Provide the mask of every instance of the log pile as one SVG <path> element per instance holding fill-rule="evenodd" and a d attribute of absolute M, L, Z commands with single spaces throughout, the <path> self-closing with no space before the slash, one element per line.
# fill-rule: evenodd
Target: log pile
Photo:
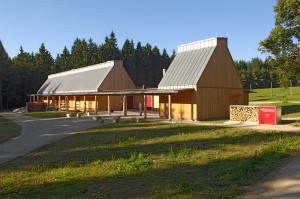
<path fill-rule="evenodd" d="M 231 113 L 230 117 L 231 121 L 252 122 L 260 123 L 259 122 L 259 107 L 253 106 L 230 106 L 230 113 Z"/>

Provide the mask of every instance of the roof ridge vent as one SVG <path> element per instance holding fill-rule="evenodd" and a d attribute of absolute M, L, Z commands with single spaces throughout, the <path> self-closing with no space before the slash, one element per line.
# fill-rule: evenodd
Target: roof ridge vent
<path fill-rule="evenodd" d="M 205 48 L 216 46 L 217 46 L 217 42 L 218 38 L 210 38 L 208 39 L 202 40 L 185 44 L 184 44 L 177 46 L 177 49 L 178 53 L 185 52 L 189 51 L 194 50 Z"/>
<path fill-rule="evenodd" d="M 87 71 L 103 68 L 107 67 L 111 67 L 114 66 L 114 61 L 109 61 L 102 63 L 93 65 L 80 68 L 62 72 L 54 74 L 48 75 L 48 78 L 53 78 L 62 76 L 67 75 L 74 74 Z"/>

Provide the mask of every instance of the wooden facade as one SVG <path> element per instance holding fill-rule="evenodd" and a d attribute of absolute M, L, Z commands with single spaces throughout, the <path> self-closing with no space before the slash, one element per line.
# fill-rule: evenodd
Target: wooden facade
<path fill-rule="evenodd" d="M 116 91 L 136 88 L 133 82 L 127 72 L 123 66 L 123 61 L 114 60 L 112 67 L 101 83 L 100 81 L 95 95 L 91 95 L 88 91 L 82 91 L 77 94 L 60 93 L 46 94 L 42 94 L 39 101 L 45 103 L 48 107 L 52 107 L 61 110 L 84 111 L 108 111 L 109 106 L 111 110 L 115 110 L 119 111 L 123 110 L 123 95 L 113 95 L 108 97 L 108 95 L 98 95 L 97 92 L 106 91 Z M 127 100 L 128 107 L 138 107 L 138 101 L 137 97 L 131 96 L 126 96 L 126 99 L 129 98 L 133 100 Z M 76 82 L 76 84 L 91 84 L 88 80 L 89 77 L 85 77 L 88 79 L 81 82 Z M 84 68 L 79 69 L 84 71 Z M 110 102 L 110 104 L 107 103 Z"/>
<path fill-rule="evenodd" d="M 227 38 L 216 38 L 217 44 L 204 69 L 196 84 L 192 86 L 191 90 L 181 92 L 175 96 L 172 96 L 172 107 L 171 111 L 172 118 L 181 119 L 203 120 L 207 119 L 229 117 L 229 109 L 230 105 L 247 105 L 249 100 L 248 96 L 248 92 L 245 92 L 237 70 L 234 64 L 233 60 L 227 47 Z M 160 97 L 160 116 L 168 116 L 168 97 Z M 185 67 L 183 64 L 181 67 Z M 176 86 L 180 88 L 180 85 Z"/>

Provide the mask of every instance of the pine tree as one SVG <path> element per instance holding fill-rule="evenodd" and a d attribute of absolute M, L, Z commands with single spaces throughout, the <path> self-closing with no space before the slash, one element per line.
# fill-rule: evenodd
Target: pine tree
<path fill-rule="evenodd" d="M 71 54 L 70 61 L 72 69 L 74 69 L 79 68 L 83 66 L 82 61 L 82 47 L 81 40 L 78 38 L 76 38 L 72 46 L 71 50 Z"/>
<path fill-rule="evenodd" d="M 152 78 L 153 74 L 152 65 L 153 67 L 152 58 L 152 47 L 148 42 L 142 49 L 144 57 L 143 58 L 143 63 L 142 67 L 143 73 L 142 79 L 143 85 L 148 86 L 152 86 Z"/>
<path fill-rule="evenodd" d="M 89 39 L 88 48 L 88 64 L 86 65 L 91 65 L 96 64 L 100 62 L 98 54 L 98 47 L 96 43 L 94 43 L 92 39 Z"/>
<path fill-rule="evenodd" d="M 105 43 L 101 46 L 100 51 L 100 55 L 101 59 L 105 62 L 105 61 L 114 60 L 119 60 L 121 58 L 120 51 L 117 44 L 117 40 L 113 31 L 112 31 L 110 35 L 110 37 L 105 36 Z"/>
<path fill-rule="evenodd" d="M 13 91 L 13 94 L 9 97 L 14 99 L 13 100 L 12 104 L 14 107 L 18 106 L 24 106 L 27 99 L 27 94 L 33 93 L 37 93 L 36 92 L 39 87 L 43 82 L 41 83 L 42 80 L 38 78 L 42 75 L 41 73 L 41 69 L 36 67 L 35 64 L 34 57 L 32 54 L 25 52 L 24 51 L 22 47 L 20 47 L 20 51 L 18 55 L 12 59 L 12 66 L 14 79 L 11 86 Z"/>
<path fill-rule="evenodd" d="M 162 58 L 162 64 L 164 69 L 167 69 L 169 66 L 171 62 L 170 58 L 165 48 L 163 49 Z"/>
<path fill-rule="evenodd" d="M 124 63 L 124 66 L 130 76 L 132 80 L 136 83 L 135 68 L 135 51 L 134 44 L 133 40 L 129 41 L 127 38 L 126 41 L 124 43 L 122 50 L 122 55 Z"/>
<path fill-rule="evenodd" d="M 5 98 L 7 103 L 8 89 L 7 89 L 9 82 L 10 75 L 10 70 L 11 62 L 10 58 L 3 45 L 1 41 L 0 42 L 0 80 L 0 110 L 3 110 L 4 106 L 3 104 L 4 100 Z"/>
<path fill-rule="evenodd" d="M 45 43 L 42 43 L 40 49 L 39 47 L 39 52 L 35 54 L 34 61 L 34 73 L 35 81 L 36 79 L 34 86 L 35 84 L 36 91 L 42 85 L 47 78 L 49 74 L 51 74 L 53 67 L 54 63 L 54 59 L 52 57 L 50 53 L 46 48 L 44 44 Z"/>
<path fill-rule="evenodd" d="M 65 46 L 62 53 L 63 54 L 58 54 L 55 61 L 55 68 L 56 72 L 60 72 L 70 70 L 71 68 L 71 62 L 70 64 L 71 55 L 69 51 Z"/>
<path fill-rule="evenodd" d="M 143 57 L 144 59 L 143 51 L 141 43 L 142 42 L 138 42 L 135 51 L 134 63 L 136 68 L 135 69 L 135 82 L 136 86 L 143 86 L 144 82 L 142 81 L 142 77 L 144 77 L 143 64 Z"/>

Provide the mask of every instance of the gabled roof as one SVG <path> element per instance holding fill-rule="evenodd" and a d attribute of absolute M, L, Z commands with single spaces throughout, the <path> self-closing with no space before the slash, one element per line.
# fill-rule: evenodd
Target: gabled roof
<path fill-rule="evenodd" d="M 203 40 L 178 46 L 178 53 L 172 62 L 169 68 L 164 76 L 158 86 L 159 89 L 172 89 L 189 88 L 193 88 L 193 86 L 197 84 L 203 72 L 215 49 L 217 44 L 217 38 L 213 38 L 211 39 Z"/>
<path fill-rule="evenodd" d="M 99 87 L 102 83 L 115 64 L 115 61 L 110 61 L 103 63 L 72 70 L 59 73 L 51 75 L 49 75 L 46 81 L 37 92 L 39 94 L 49 94 L 70 93 L 74 93 L 83 92 L 81 93 L 90 92 L 97 92 Z"/>

